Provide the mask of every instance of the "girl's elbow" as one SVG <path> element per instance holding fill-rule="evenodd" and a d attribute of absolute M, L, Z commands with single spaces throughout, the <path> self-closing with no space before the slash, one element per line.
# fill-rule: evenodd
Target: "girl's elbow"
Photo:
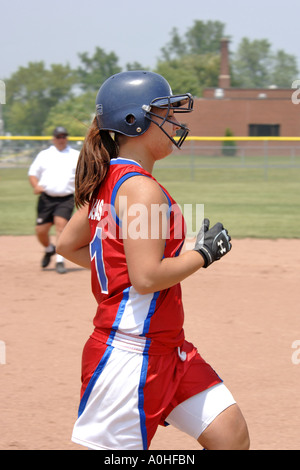
<path fill-rule="evenodd" d="M 137 292 L 138 294 L 143 295 L 151 294 L 155 292 L 155 289 L 145 286 L 133 286 Z"/>
<path fill-rule="evenodd" d="M 153 282 L 149 279 L 143 278 L 145 279 L 139 278 L 137 279 L 131 279 L 132 287 L 136 290 L 138 294 L 143 295 L 151 294 L 157 291 L 158 290 L 155 282 Z"/>

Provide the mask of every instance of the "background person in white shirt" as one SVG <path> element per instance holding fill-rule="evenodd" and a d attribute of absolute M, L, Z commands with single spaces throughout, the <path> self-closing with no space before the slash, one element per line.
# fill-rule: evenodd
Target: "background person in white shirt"
<path fill-rule="evenodd" d="M 54 224 L 56 235 L 56 242 L 72 214 L 74 209 L 75 174 L 79 152 L 68 145 L 68 131 L 63 127 L 59 126 L 54 129 L 52 145 L 47 149 L 40 152 L 36 157 L 30 167 L 28 174 L 30 183 L 34 190 L 34 194 L 39 195 L 37 209 L 36 230 L 36 234 L 39 241 L 45 248 L 45 252 L 41 264 L 42 268 L 46 268 L 49 265 L 51 258 L 55 253 L 55 246 L 51 243 L 50 236 L 50 229 Z M 67 272 L 64 263 L 64 259 L 61 255 L 56 255 L 56 271 L 61 274 Z"/>

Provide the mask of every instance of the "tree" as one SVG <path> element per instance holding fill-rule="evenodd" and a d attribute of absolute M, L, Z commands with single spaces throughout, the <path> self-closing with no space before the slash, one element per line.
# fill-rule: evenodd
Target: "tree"
<path fill-rule="evenodd" d="M 54 128 L 60 125 L 66 127 L 71 136 L 85 136 L 87 130 L 95 114 L 95 96 L 94 92 L 87 92 L 71 99 L 59 103 L 53 107 L 52 107 L 44 124 L 43 131 L 43 135 L 51 135 Z"/>
<path fill-rule="evenodd" d="M 162 58 L 159 60 L 162 62 L 164 61 L 169 62 L 173 59 L 178 59 L 187 54 L 187 45 L 184 40 L 179 35 L 178 30 L 175 26 L 171 31 L 170 34 L 171 38 L 169 42 L 163 47 L 161 49 L 162 54 Z"/>
<path fill-rule="evenodd" d="M 159 62 L 155 71 L 165 77 L 170 84 L 174 94 L 179 94 L 187 90 L 194 96 L 201 96 L 203 89 L 212 86 L 217 86 L 218 82 L 219 69 L 220 61 L 219 56 L 209 54 L 205 55 L 187 55 L 180 59 L 162 62 Z"/>
<path fill-rule="evenodd" d="M 126 69 L 127 71 L 144 70 L 149 70 L 149 68 L 147 67 L 145 67 L 138 62 L 137 61 L 130 63 L 126 63 Z"/>
<path fill-rule="evenodd" d="M 272 52 L 271 45 L 267 39 L 255 40 L 252 41 L 247 38 L 243 38 L 240 43 L 232 61 L 233 75 L 233 85 L 248 88 L 265 88 L 271 85 L 276 85 L 280 87 L 290 87 L 293 80 L 298 73 L 296 61 L 295 57 L 288 54 L 281 50 L 276 53 Z"/>
<path fill-rule="evenodd" d="M 240 86 L 249 88 L 254 87 L 264 87 L 269 86 L 271 58 L 270 53 L 271 45 L 268 40 L 265 39 L 252 41 L 244 37 L 241 41 L 239 45 L 232 64 L 233 65 L 235 82 Z"/>
<path fill-rule="evenodd" d="M 107 53 L 99 47 L 96 47 L 94 54 L 90 58 L 87 52 L 81 53 L 78 54 L 82 64 L 77 70 L 79 86 L 85 91 L 97 91 L 103 82 L 112 75 L 121 72 L 121 68 L 118 64 L 118 58 L 114 52 Z"/>
<path fill-rule="evenodd" d="M 50 70 L 46 69 L 44 62 L 38 62 L 34 63 L 30 62 L 27 67 L 20 67 L 6 82 L 6 87 L 7 91 L 6 98 L 7 104 L 3 110 L 6 131 L 13 134 L 28 135 L 40 135 L 43 129 L 44 123 L 51 108 L 59 102 L 71 96 L 72 92 L 72 87 L 75 82 L 75 77 L 73 72 L 68 65 L 55 64 L 51 65 Z"/>
<path fill-rule="evenodd" d="M 52 128 L 60 123 L 66 125 L 72 134 L 83 135 L 85 126 L 89 125 L 91 115 L 94 111 L 95 94 L 104 81 L 112 75 L 123 71 L 118 63 L 118 56 L 113 52 L 107 53 L 97 46 L 95 50 L 90 56 L 86 51 L 78 54 L 81 62 L 77 70 L 72 70 L 69 65 L 53 64 L 48 69 L 43 62 L 31 62 L 25 67 L 20 67 L 10 78 L 6 79 L 6 104 L 2 109 L 6 132 L 22 135 L 35 135 L 48 134 Z M 218 21 L 206 21 L 196 20 L 182 36 L 176 27 L 170 31 L 170 39 L 165 46 L 161 48 L 161 55 L 154 71 L 164 76 L 170 82 L 174 94 L 190 91 L 194 96 L 201 96 L 204 88 L 217 87 L 220 70 L 220 40 L 224 37 L 225 25 Z M 274 53 L 271 49 L 271 45 L 267 39 L 253 40 L 243 38 L 231 60 L 232 86 L 249 87 L 266 87 L 273 85 L 280 87 L 289 87 L 298 75 L 296 58 L 280 50 Z M 126 63 L 126 70 L 148 69 L 138 62 Z"/>
<path fill-rule="evenodd" d="M 187 31 L 186 36 L 187 50 L 192 54 L 219 54 L 220 46 L 220 42 L 222 38 L 225 34 L 225 24 L 218 21 L 209 21 L 205 22 L 198 20 L 196 20 L 191 28 Z"/>
<path fill-rule="evenodd" d="M 279 87 L 283 87 L 290 88 L 292 83 L 298 75 L 297 61 L 295 56 L 287 54 L 282 50 L 278 50 L 274 56 L 273 54 L 273 65 L 271 75 L 271 84 L 275 85 Z"/>
<path fill-rule="evenodd" d="M 223 142 L 222 149 L 222 154 L 225 156 L 234 156 L 236 153 L 236 145 L 235 141 L 231 140 L 226 140 Z M 230 128 L 226 128 L 225 133 L 225 137 L 233 137 L 233 133 Z"/>
<path fill-rule="evenodd" d="M 170 41 L 161 49 L 162 57 L 160 60 L 166 61 L 170 61 L 173 59 L 178 59 L 188 55 L 219 54 L 221 38 L 224 36 L 225 24 L 218 21 L 211 21 L 205 22 L 198 20 L 196 20 L 191 28 L 190 27 L 182 38 L 180 36 L 177 28 L 173 28 L 170 33 Z"/>
<path fill-rule="evenodd" d="M 155 71 L 157 73 L 161 75 L 170 83 L 172 90 L 173 94 L 179 94 L 183 92 L 183 90 L 187 90 L 194 95 L 198 94 L 200 90 L 198 78 L 196 77 L 194 68 L 192 64 L 187 59 L 182 61 L 180 60 L 176 60 L 161 62 L 159 62 Z"/>
<path fill-rule="evenodd" d="M 220 41 L 224 34 L 225 25 L 217 21 L 209 21 L 205 23 L 201 21 L 195 21 L 192 27 L 188 29 L 184 37 L 180 36 L 177 28 L 173 28 L 170 33 L 170 41 L 161 50 L 162 56 L 159 60 L 155 71 L 163 75 L 170 83 L 174 93 L 181 93 L 183 89 L 189 90 L 194 96 L 201 96 L 202 90 L 206 87 L 216 87 L 218 83 L 220 60 L 219 52 L 220 48 Z"/>

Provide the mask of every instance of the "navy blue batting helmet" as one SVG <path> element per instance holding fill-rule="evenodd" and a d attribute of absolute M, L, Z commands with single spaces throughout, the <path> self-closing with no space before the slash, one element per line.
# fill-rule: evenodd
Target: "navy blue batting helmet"
<path fill-rule="evenodd" d="M 179 149 L 188 134 L 189 130 L 185 125 L 180 124 L 181 131 L 179 140 L 175 141 L 170 135 L 166 133 L 162 126 L 167 121 L 172 122 L 168 117 L 167 111 L 165 119 L 155 113 L 155 108 L 172 109 L 174 113 L 179 112 L 191 112 L 193 107 L 193 97 L 188 93 L 180 95 L 173 95 L 170 85 L 162 76 L 153 72 L 145 71 L 129 71 L 116 74 L 107 79 L 99 89 L 96 100 L 96 114 L 99 129 L 116 132 L 133 137 L 141 135 L 146 132 L 152 122 L 159 126 L 163 132 L 167 135 Z M 160 124 L 152 119 L 152 116 L 158 116 L 161 120 Z"/>

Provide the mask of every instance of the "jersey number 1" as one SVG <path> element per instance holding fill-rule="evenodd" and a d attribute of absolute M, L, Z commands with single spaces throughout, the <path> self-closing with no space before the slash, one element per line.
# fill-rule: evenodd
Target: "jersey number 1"
<path fill-rule="evenodd" d="M 95 263 L 97 274 L 97 276 L 100 287 L 102 293 L 107 294 L 108 292 L 108 282 L 106 274 L 105 269 L 103 258 L 103 251 L 101 233 L 102 235 L 102 228 L 98 227 L 97 228 L 93 239 L 90 243 L 90 253 L 91 261 L 95 258 Z"/>

